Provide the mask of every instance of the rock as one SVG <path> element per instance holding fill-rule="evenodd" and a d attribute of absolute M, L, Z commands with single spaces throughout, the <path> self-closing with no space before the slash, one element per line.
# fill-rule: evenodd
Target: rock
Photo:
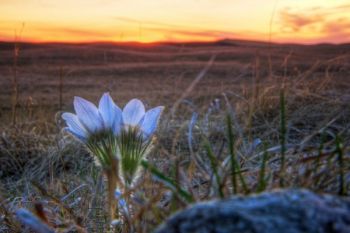
<path fill-rule="evenodd" d="M 331 195 L 320 195 L 304 189 L 288 189 L 244 197 L 233 197 L 229 199 L 212 201 L 196 204 L 186 209 L 175 214 L 156 230 L 156 233 L 262 233 L 350 233 L 350 199 Z"/>

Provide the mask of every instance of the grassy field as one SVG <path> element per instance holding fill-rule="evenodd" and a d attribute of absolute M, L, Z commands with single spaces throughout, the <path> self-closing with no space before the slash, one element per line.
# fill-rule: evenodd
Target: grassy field
<path fill-rule="evenodd" d="M 157 134 L 157 144 L 147 160 L 170 179 L 170 183 L 145 171 L 131 198 L 132 213 L 124 219 L 119 231 L 149 232 L 175 211 L 197 201 L 226 197 L 235 194 L 245 195 L 283 187 L 305 187 L 315 191 L 349 196 L 350 167 L 349 163 L 350 121 L 350 44 L 336 45 L 323 44 L 317 45 L 269 44 L 257 42 L 224 40 L 214 43 L 160 44 L 111 44 L 107 43 L 85 44 L 19 44 L 17 55 L 12 43 L 0 43 L 0 169 L 0 232 L 23 232 L 13 213 L 17 208 L 24 207 L 45 215 L 52 228 L 59 229 L 63 232 L 104 232 L 108 227 L 105 197 L 105 182 L 92 158 L 83 146 L 61 130 L 64 125 L 60 117 L 61 112 L 72 111 L 73 96 L 80 96 L 97 103 L 103 92 L 110 92 L 117 104 L 122 108 L 131 98 L 138 98 L 145 102 L 147 109 L 159 105 L 166 106 Z M 230 161 L 236 161 L 238 166 L 232 167 Z"/>

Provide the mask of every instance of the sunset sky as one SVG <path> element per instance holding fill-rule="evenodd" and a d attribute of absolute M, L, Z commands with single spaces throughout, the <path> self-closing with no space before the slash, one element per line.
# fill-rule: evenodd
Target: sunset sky
<path fill-rule="evenodd" d="M 13 41 L 17 35 L 17 40 L 40 42 L 44 41 L 67 42 L 114 41 L 131 41 L 149 42 L 164 41 L 211 41 L 225 38 L 259 40 L 265 41 L 269 40 L 270 24 L 271 20 L 271 41 L 282 42 L 311 43 L 328 42 L 337 43 L 350 42 L 350 0 L 192 0 L 36 0 L 0 0 L 0 40 Z"/>

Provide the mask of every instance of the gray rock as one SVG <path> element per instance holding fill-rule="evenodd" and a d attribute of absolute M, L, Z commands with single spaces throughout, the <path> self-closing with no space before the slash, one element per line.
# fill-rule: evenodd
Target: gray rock
<path fill-rule="evenodd" d="M 233 197 L 229 199 L 213 201 L 196 204 L 186 209 L 175 214 L 156 230 L 156 233 L 259 233 L 350 233 L 350 199 L 329 195 L 320 195 L 304 189 L 290 189 L 288 190 L 282 190 L 245 197 Z"/>

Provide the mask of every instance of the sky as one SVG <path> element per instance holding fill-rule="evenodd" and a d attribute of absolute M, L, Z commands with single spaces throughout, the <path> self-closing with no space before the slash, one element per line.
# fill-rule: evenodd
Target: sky
<path fill-rule="evenodd" d="M 131 41 L 146 42 L 169 41 L 175 42 L 196 41 L 213 41 L 227 38 L 265 41 L 312 44 L 325 42 L 336 43 L 350 42 L 350 0 L 16 0 L 15 0 L 0 0 L 0 40 L 5 41 L 58 42 L 84 42 L 107 41 L 126 42 Z"/>

